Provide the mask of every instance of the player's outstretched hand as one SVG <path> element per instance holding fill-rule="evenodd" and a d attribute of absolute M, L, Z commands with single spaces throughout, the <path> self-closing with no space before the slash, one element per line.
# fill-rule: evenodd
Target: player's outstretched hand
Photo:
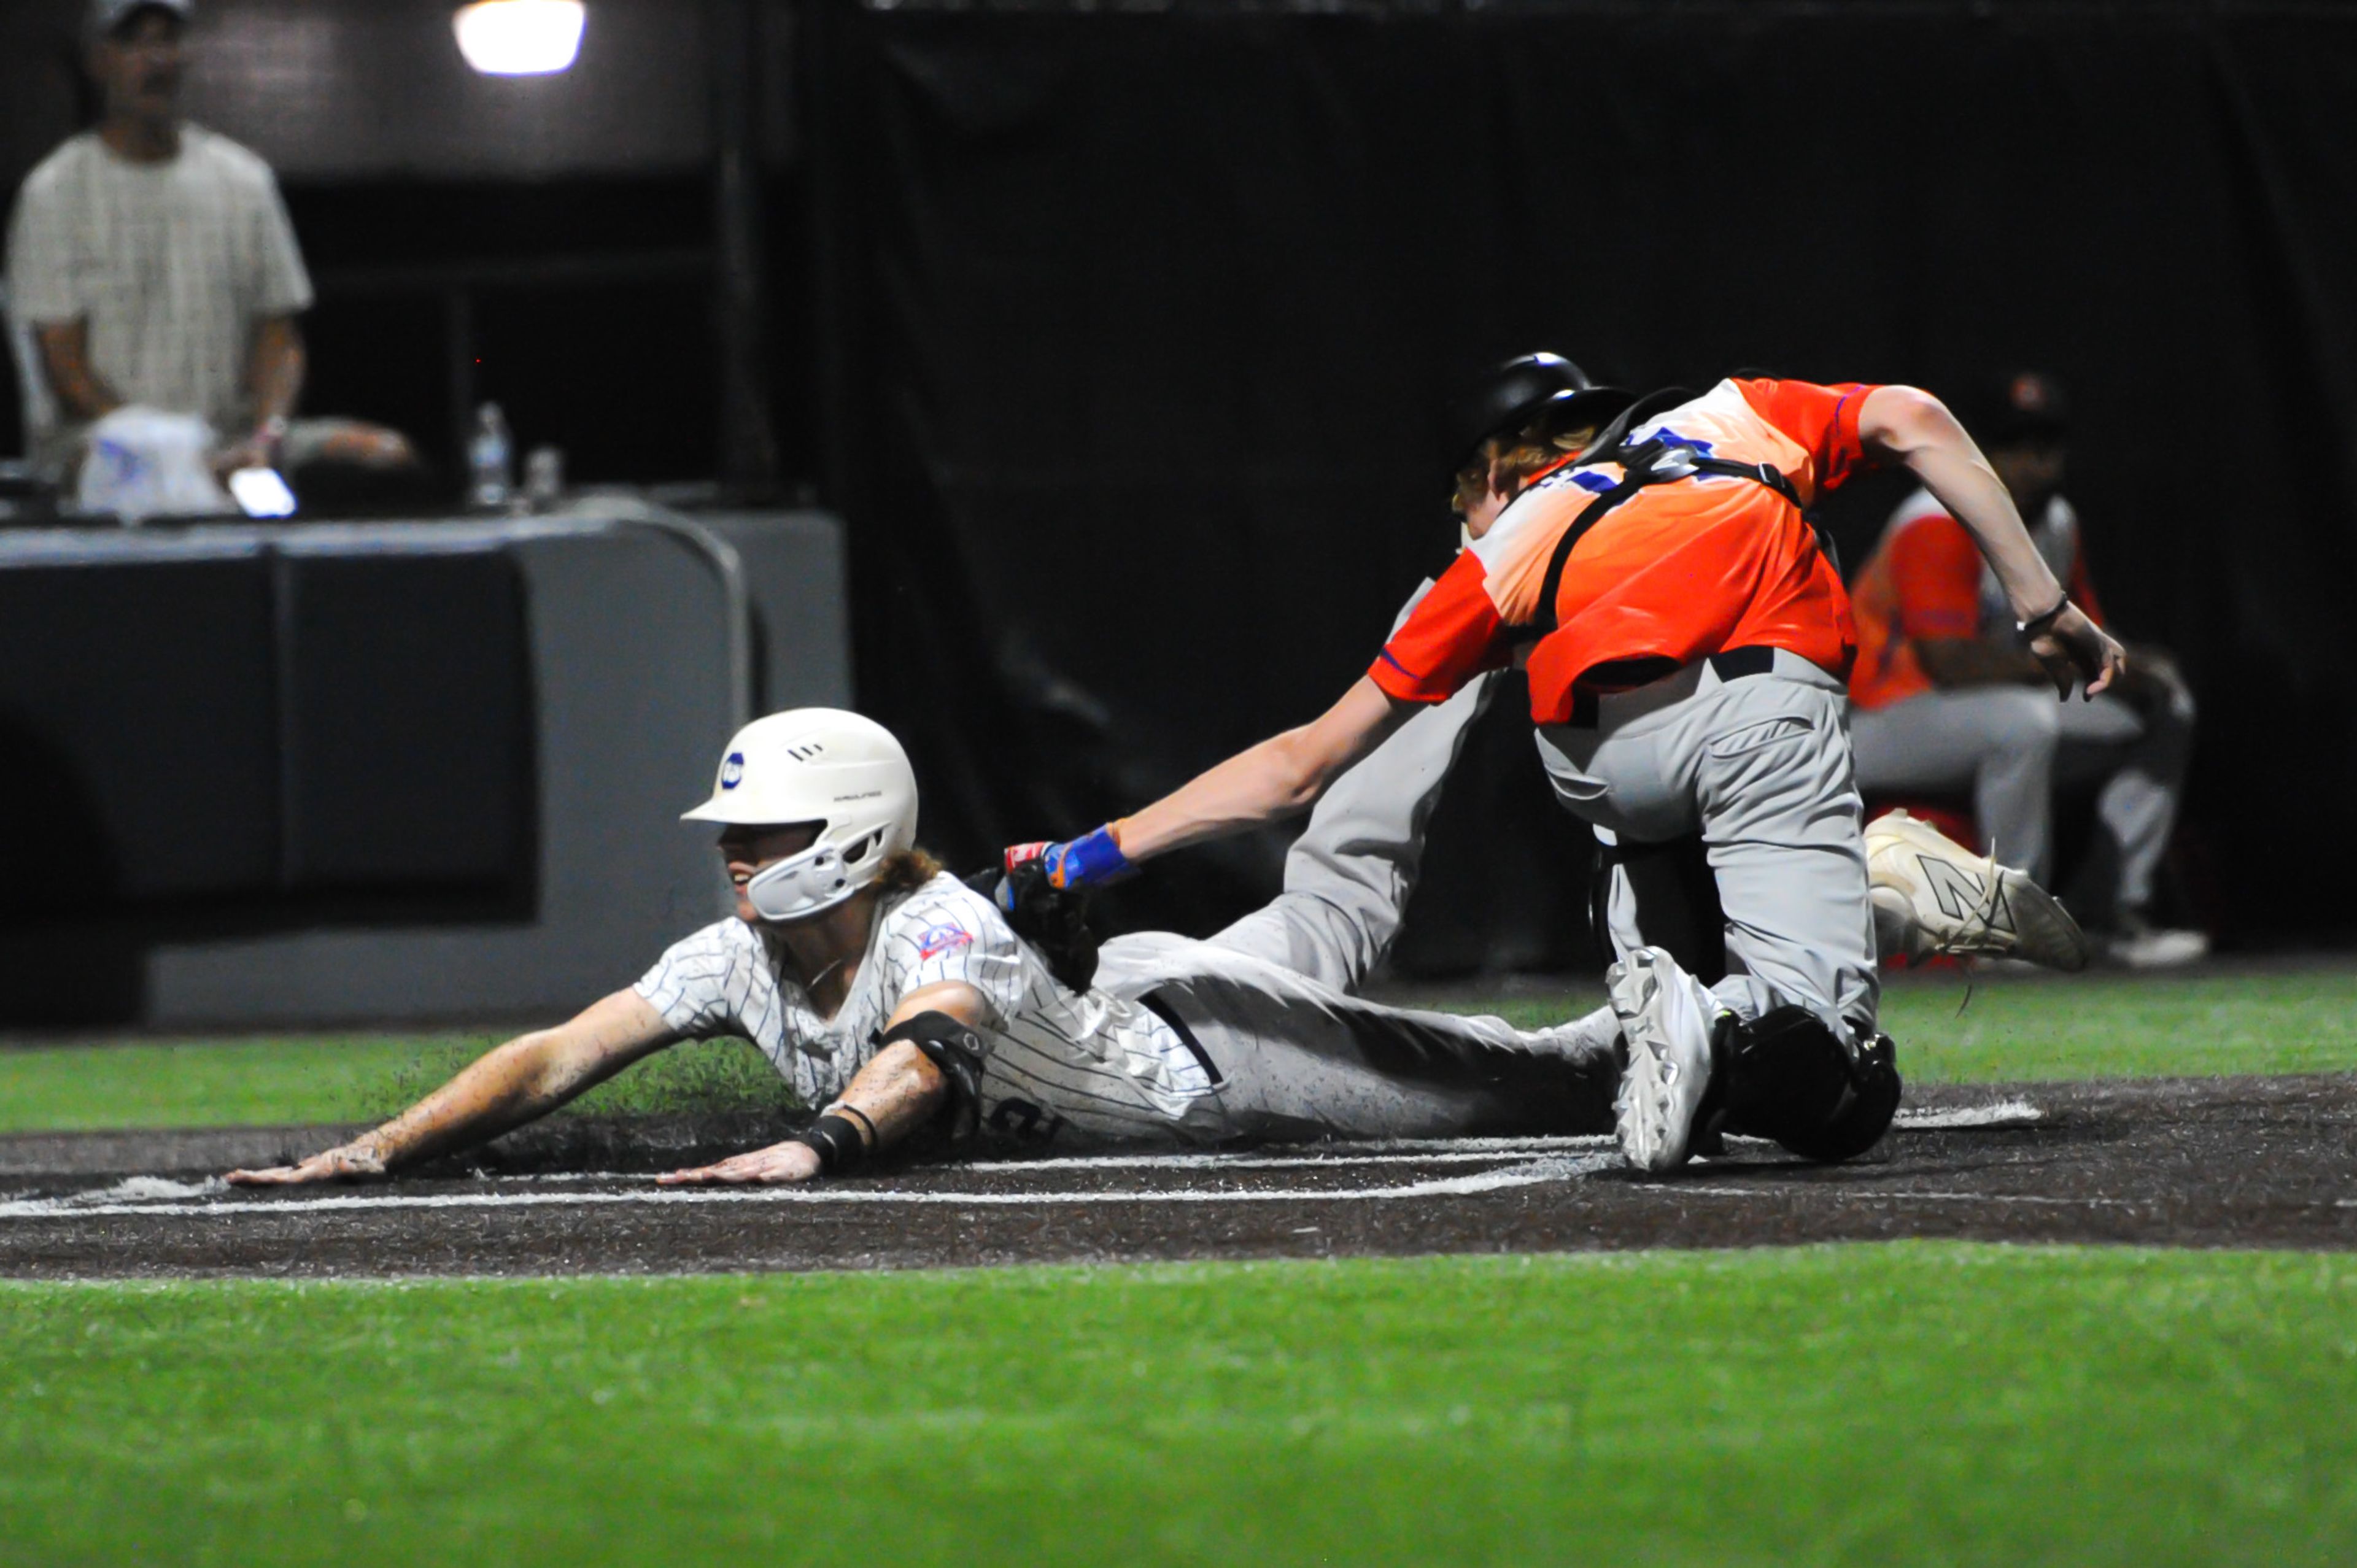
<path fill-rule="evenodd" d="M 659 1186 L 789 1184 L 808 1181 L 821 1173 L 818 1151 L 796 1140 L 738 1155 L 707 1166 L 670 1172 L 658 1177 Z"/>
<path fill-rule="evenodd" d="M 2030 639 L 2029 650 L 2055 684 L 2059 697 L 2067 700 L 2074 685 L 2083 682 L 2087 697 L 2107 691 L 2126 672 L 2126 655 L 2121 644 L 2098 627 L 2076 605 L 2068 605 L 2046 630 Z"/>
<path fill-rule="evenodd" d="M 224 1179 L 233 1185 L 255 1187 L 381 1180 L 389 1175 L 382 1158 L 372 1150 L 357 1144 L 342 1145 L 321 1153 L 293 1165 L 231 1171 Z"/>

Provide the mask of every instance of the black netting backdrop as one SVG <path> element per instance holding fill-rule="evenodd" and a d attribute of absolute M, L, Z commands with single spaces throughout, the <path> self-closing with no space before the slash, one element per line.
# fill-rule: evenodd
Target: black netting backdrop
<path fill-rule="evenodd" d="M 2357 242 L 2357 13 L 2342 7 L 1751 5 L 1407 15 L 1022 15 L 821 8 L 807 29 L 829 489 L 854 524 L 862 699 L 919 753 L 931 841 L 963 859 L 1014 838 L 1067 834 L 1135 805 L 1230 749 L 1316 713 L 1366 666 L 1401 598 L 1454 547 L 1441 471 L 1445 409 L 1469 373 L 1503 354 L 1544 345 L 1633 385 L 1701 384 L 1735 367 L 1964 390 L 2017 365 L 2059 374 L 2081 411 L 2072 480 L 2099 585 L 2126 632 L 2175 648 L 2198 686 L 2206 721 L 2175 878 L 2178 897 L 2245 939 L 2291 940 L 2336 929 L 2356 850 L 2330 826 L 2351 792 L 2352 517 L 2357 515 L 2357 376 L 2351 335 Z M 1581 953 L 1585 832 L 1549 808 L 1512 714 L 1493 714 L 1447 808 L 1405 956 L 1412 968 L 1571 961 Z M 1281 840 L 1173 856 L 1126 895 L 1120 917 L 1202 929 L 1267 895 Z M 1860 560 L 1896 490 L 1885 481 L 1835 510 L 1849 560 Z"/>

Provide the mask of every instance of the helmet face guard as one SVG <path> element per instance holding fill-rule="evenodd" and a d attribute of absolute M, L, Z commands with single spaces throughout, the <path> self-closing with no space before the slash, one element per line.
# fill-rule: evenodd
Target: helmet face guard
<path fill-rule="evenodd" d="M 834 908 L 853 897 L 868 878 L 854 879 L 842 850 L 832 843 L 820 843 L 761 870 L 747 883 L 747 897 L 763 920 L 783 922 L 802 919 Z M 866 855 L 871 862 L 879 864 L 882 858 L 870 844 Z"/>

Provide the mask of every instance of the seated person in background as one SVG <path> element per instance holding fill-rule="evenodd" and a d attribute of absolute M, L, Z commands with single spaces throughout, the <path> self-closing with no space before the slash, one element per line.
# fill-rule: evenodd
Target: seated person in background
<path fill-rule="evenodd" d="M 2201 932 L 2158 929 L 2149 917 L 2156 874 L 2172 829 L 2190 747 L 2195 703 L 2173 662 L 2162 650 L 2131 644 L 2127 672 L 2108 693 L 2058 705 L 2043 689 L 2047 676 L 2017 635 L 2011 614 L 1968 533 L 1928 491 L 1919 489 L 1897 509 L 1851 589 L 1860 650 L 1851 676 L 1852 736 L 1861 792 L 1969 791 L 1986 849 L 2042 882 L 2049 879 L 2055 786 L 2099 779 L 2099 841 L 2091 923 L 2107 926 L 2110 955 L 2135 968 L 2187 962 L 2208 950 Z M 1984 434 L 1986 456 L 2011 494 L 2045 562 L 2091 618 L 2103 623 L 2074 510 L 2059 491 L 2065 474 L 2067 420 L 2061 392 L 2048 376 L 2026 371 L 2007 381 Z"/>
<path fill-rule="evenodd" d="M 293 420 L 306 370 L 297 316 L 312 303 L 312 290 L 271 169 L 249 150 L 178 117 L 190 0 L 92 0 L 88 17 L 88 66 L 103 104 L 96 128 L 68 139 L 26 177 L 9 226 L 6 293 L 15 324 L 29 340 L 27 455 L 49 479 L 70 483 L 92 423 L 127 405 L 201 418 L 214 432 L 213 469 L 222 474 L 251 467 L 279 467 L 300 488 L 307 474 L 342 469 L 382 477 L 393 499 L 412 494 L 421 467 L 409 441 L 394 431 L 346 420 Z"/>

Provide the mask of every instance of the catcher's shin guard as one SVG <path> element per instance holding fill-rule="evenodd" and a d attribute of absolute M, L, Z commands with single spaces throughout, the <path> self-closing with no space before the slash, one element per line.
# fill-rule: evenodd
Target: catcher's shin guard
<path fill-rule="evenodd" d="M 1892 1042 L 1883 1035 L 1856 1051 L 1811 1012 L 1788 1004 L 1747 1024 L 1723 1016 L 1715 1034 L 1713 1101 L 1705 1110 L 1705 1125 L 1711 1139 L 1727 1133 L 1766 1137 L 1806 1159 L 1835 1163 L 1865 1153 L 1881 1139 L 1894 1117 L 1902 1091 Z"/>

